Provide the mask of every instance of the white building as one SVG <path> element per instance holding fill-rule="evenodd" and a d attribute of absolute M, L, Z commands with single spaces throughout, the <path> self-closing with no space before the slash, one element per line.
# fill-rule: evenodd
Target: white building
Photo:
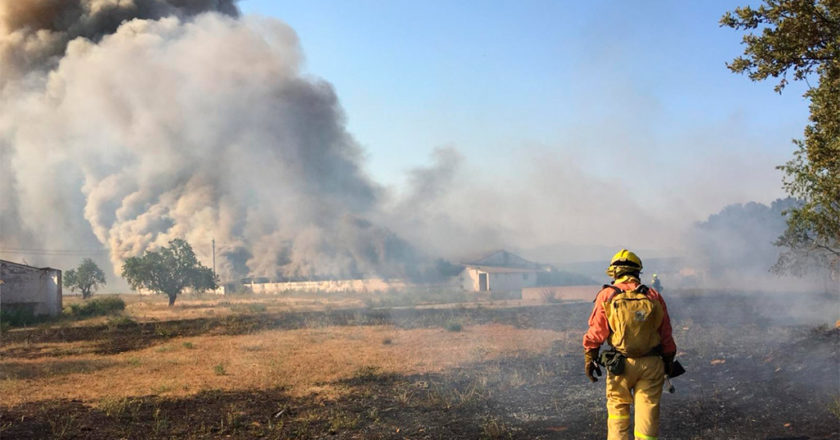
<path fill-rule="evenodd" d="M 460 275 L 461 287 L 466 290 L 477 292 L 502 292 L 519 291 L 524 288 L 537 286 L 544 275 L 549 272 L 550 267 L 526 260 L 512 253 L 502 250 L 498 250 L 473 261 L 462 263 L 465 267 Z"/>
<path fill-rule="evenodd" d="M 30 311 L 34 315 L 42 315 L 57 316 L 62 312 L 62 274 L 60 270 L 49 268 L 38 268 L 8 261 L 0 260 L 0 308 L 5 309 L 22 309 Z"/>

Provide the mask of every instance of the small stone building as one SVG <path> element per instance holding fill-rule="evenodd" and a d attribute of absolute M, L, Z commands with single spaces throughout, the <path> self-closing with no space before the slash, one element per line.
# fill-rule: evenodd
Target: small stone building
<path fill-rule="evenodd" d="M 498 250 L 478 259 L 463 263 L 464 269 L 460 276 L 461 286 L 464 290 L 478 292 L 506 292 L 519 291 L 524 288 L 538 286 L 550 271 L 549 266 L 529 261 L 504 250 Z"/>
<path fill-rule="evenodd" d="M 49 268 L 39 268 L 0 259 L 0 306 L 3 310 L 16 309 L 28 310 L 34 315 L 42 315 L 57 316 L 62 312 L 62 274 L 60 270 Z"/>

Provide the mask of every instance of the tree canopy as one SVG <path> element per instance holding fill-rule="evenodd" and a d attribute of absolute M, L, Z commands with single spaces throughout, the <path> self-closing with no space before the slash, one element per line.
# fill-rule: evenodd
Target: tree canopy
<path fill-rule="evenodd" d="M 804 95 L 810 102 L 809 124 L 805 127 L 803 139 L 793 140 L 796 147 L 793 159 L 778 168 L 785 172 L 783 186 L 790 195 L 802 201 L 801 205 L 787 210 L 787 229 L 775 244 L 786 248 L 773 268 L 777 272 L 803 274 L 816 264 L 829 266 L 836 276 L 840 271 L 840 3 L 836 0 L 766 0 L 758 7 L 740 7 L 722 17 L 720 25 L 747 32 L 743 38 L 744 54 L 726 65 L 734 72 L 748 75 L 752 81 L 761 81 L 770 78 L 779 79 L 774 89 L 781 94 L 791 77 L 794 81 L 804 81 L 809 86 Z"/>
<path fill-rule="evenodd" d="M 65 271 L 63 275 L 63 286 L 70 288 L 72 292 L 77 290 L 81 292 L 83 299 L 89 298 L 98 287 L 106 283 L 104 272 L 89 258 L 85 258 L 78 268 Z"/>
<path fill-rule="evenodd" d="M 168 294 L 170 307 L 174 304 L 177 296 L 186 288 L 191 288 L 197 291 L 216 289 L 216 279 L 211 269 L 200 264 L 191 247 L 185 240 L 176 239 L 169 242 L 169 246 L 163 247 L 156 251 L 147 251 L 141 256 L 127 258 L 122 267 L 122 275 L 134 289 L 145 288 L 158 293 Z"/>

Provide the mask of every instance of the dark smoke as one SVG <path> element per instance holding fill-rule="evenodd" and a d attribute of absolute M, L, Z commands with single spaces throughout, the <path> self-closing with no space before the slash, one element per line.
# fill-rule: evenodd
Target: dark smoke
<path fill-rule="evenodd" d="M 203 12 L 214 11 L 238 17 L 238 11 L 233 0 L 134 0 L 130 1 L 108 0 L 3 0 L 0 4 L 0 86 L 33 71 L 43 71 L 56 67 L 69 41 L 79 37 L 97 42 L 104 36 L 114 33 L 123 22 L 133 19 L 148 19 L 155 20 L 173 15 L 182 18 L 191 17 Z"/>

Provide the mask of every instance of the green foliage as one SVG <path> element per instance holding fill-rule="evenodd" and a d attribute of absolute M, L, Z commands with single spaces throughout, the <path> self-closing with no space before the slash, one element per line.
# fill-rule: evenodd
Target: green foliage
<path fill-rule="evenodd" d="M 85 258 L 78 268 L 65 271 L 63 277 L 63 285 L 71 289 L 71 291 L 80 291 L 84 299 L 88 299 L 97 288 L 106 283 L 104 273 L 90 258 Z"/>
<path fill-rule="evenodd" d="M 122 269 L 122 275 L 134 289 L 145 288 L 160 293 L 168 294 L 169 299 L 169 306 L 173 305 L 177 296 L 186 288 L 191 288 L 197 291 L 216 289 L 216 280 L 211 269 L 200 264 L 197 259 L 191 247 L 185 240 L 176 239 L 169 242 L 169 246 L 161 248 L 157 251 L 146 251 L 141 257 L 129 257 L 124 263 Z"/>
<path fill-rule="evenodd" d="M 482 439 L 507 439 L 512 438 L 512 433 L 510 427 L 505 424 L 504 421 L 496 417 L 488 417 L 482 424 Z"/>
<path fill-rule="evenodd" d="M 31 308 L 27 307 L 13 307 L 5 304 L 0 312 L 0 327 L 4 331 L 12 327 L 20 327 L 32 325 L 47 321 L 50 317 L 42 316 L 36 316 Z"/>
<path fill-rule="evenodd" d="M 451 321 L 447 322 L 445 326 L 446 330 L 453 332 L 460 332 L 464 329 L 461 323 L 453 320 L 454 321 Z"/>
<path fill-rule="evenodd" d="M 107 320 L 106 323 L 107 327 L 112 330 L 114 329 L 130 327 L 136 326 L 138 324 L 131 317 L 127 316 L 117 316 Z"/>
<path fill-rule="evenodd" d="M 123 311 L 126 305 L 124 301 L 117 297 L 107 297 L 105 298 L 97 298 L 87 302 L 72 304 L 65 308 L 64 314 L 71 317 L 82 318 L 97 316 L 101 316 L 119 313 Z"/>
<path fill-rule="evenodd" d="M 6 305 L 0 311 L 0 326 L 4 330 L 14 327 L 21 327 L 50 322 L 57 322 L 63 320 L 67 320 L 82 319 L 97 316 L 113 315 L 122 312 L 125 308 L 125 304 L 123 300 L 117 297 L 105 297 L 79 303 L 72 304 L 64 308 L 61 316 L 57 318 L 44 315 L 36 316 L 31 307 L 14 307 Z M 121 324 L 126 324 L 126 320 L 121 320 Z"/>
<path fill-rule="evenodd" d="M 358 425 L 360 421 L 360 415 L 352 415 L 343 413 L 339 413 L 331 416 L 329 420 L 329 425 L 328 432 L 333 435 L 339 433 L 355 429 Z"/>
<path fill-rule="evenodd" d="M 807 81 L 809 87 L 804 95 L 810 102 L 810 122 L 804 129 L 804 139 L 795 141 L 796 149 L 793 159 L 778 168 L 785 172 L 784 187 L 789 194 L 803 202 L 801 206 L 788 211 L 787 220 L 788 228 L 775 244 L 786 248 L 772 270 L 782 273 L 803 274 L 816 266 L 829 267 L 835 275 L 840 273 L 840 3 L 835 0 L 765 0 L 761 6 L 736 8 L 734 12 L 728 12 L 721 18 L 721 25 L 749 32 L 742 38 L 745 47 L 744 55 L 733 60 L 728 66 L 732 72 L 746 74 L 754 81 L 779 78 L 774 90 L 781 92 L 788 82 L 788 73 L 795 80 Z"/>
<path fill-rule="evenodd" d="M 840 45 L 838 24 L 840 19 L 840 7 L 835 0 L 766 0 L 757 9 L 750 6 L 736 8 L 734 12 L 728 12 L 721 18 L 720 25 L 739 30 L 751 31 L 760 29 L 760 36 L 749 32 L 741 39 L 745 47 L 744 56 L 738 57 L 726 65 L 734 72 L 747 74 L 753 82 L 782 76 L 775 88 L 778 93 L 787 85 L 787 73 L 792 71 L 794 80 L 804 80 L 814 73 L 821 75 L 836 65 Z"/>
<path fill-rule="evenodd" d="M 224 305 L 229 307 L 232 312 L 235 312 L 249 314 L 265 313 L 267 310 L 267 305 L 262 303 L 240 303 L 232 304 L 228 303 Z"/>
<path fill-rule="evenodd" d="M 142 400 L 126 397 L 118 397 L 108 396 L 100 399 L 98 407 L 102 411 L 109 417 L 119 419 L 130 414 L 136 414 L 140 409 L 142 405 Z"/>
<path fill-rule="evenodd" d="M 379 378 L 382 373 L 380 367 L 374 366 L 363 366 L 355 370 L 352 374 L 352 378 L 359 382 L 371 382 L 375 381 Z"/>
<path fill-rule="evenodd" d="M 833 399 L 828 408 L 830 413 L 836 417 L 839 421 L 840 419 L 840 394 Z"/>

